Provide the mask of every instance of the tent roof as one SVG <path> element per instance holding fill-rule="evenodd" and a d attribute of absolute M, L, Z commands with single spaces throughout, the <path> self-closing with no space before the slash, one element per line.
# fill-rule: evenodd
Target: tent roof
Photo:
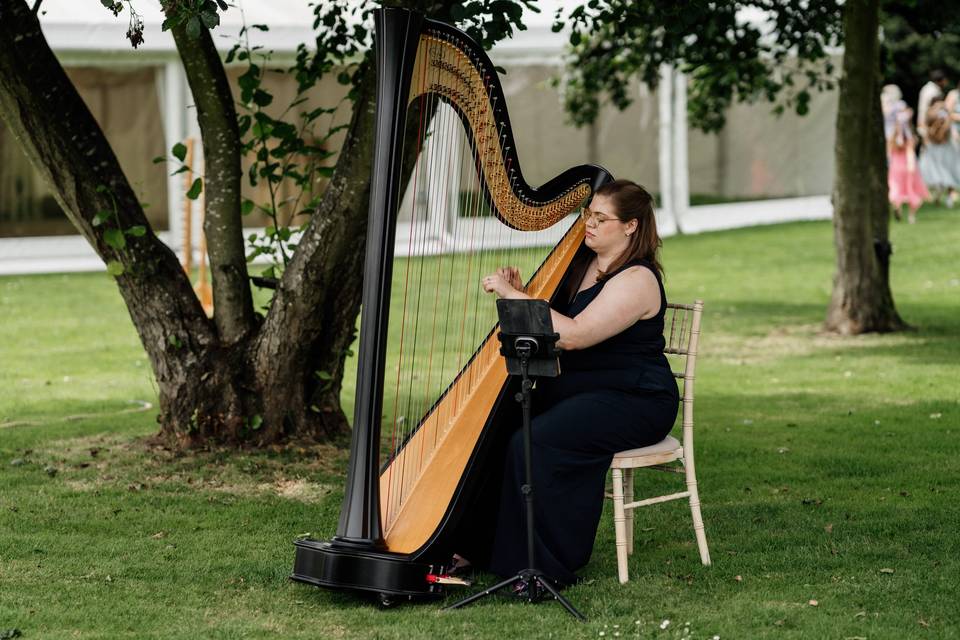
<path fill-rule="evenodd" d="M 125 36 L 130 15 L 127 5 L 117 18 L 97 0 L 44 0 L 41 6 L 41 26 L 50 45 L 55 51 L 92 52 L 125 52 L 136 53 Z M 226 50 L 232 47 L 243 24 L 268 24 L 271 28 L 266 33 L 255 29 L 250 32 L 251 46 L 260 45 L 278 52 L 294 52 L 298 43 L 313 41 L 313 6 L 305 0 L 228 0 L 232 7 L 221 15 L 221 25 L 213 32 L 218 48 Z M 138 50 L 152 52 L 175 52 L 175 46 L 172 35 L 160 29 L 164 19 L 159 0 L 135 0 L 134 6 L 144 21 L 144 41 Z"/>
<path fill-rule="evenodd" d="M 45 35 L 54 51 L 77 53 L 106 53 L 134 57 L 138 52 L 175 53 L 175 46 L 171 33 L 162 31 L 163 14 L 158 0 L 135 0 L 134 6 L 144 21 L 144 41 L 137 51 L 133 49 L 125 36 L 130 15 L 128 6 L 116 17 L 97 0 L 42 0 L 40 21 Z M 269 31 L 250 30 L 249 35 L 251 43 L 279 53 L 293 53 L 299 43 L 313 42 L 314 0 L 228 0 L 231 9 L 221 14 L 221 25 L 213 31 L 218 48 L 225 51 L 232 47 L 243 24 L 268 24 Z M 497 45 L 491 55 L 496 59 L 553 56 L 553 61 L 566 42 L 566 35 L 551 32 L 553 17 L 558 6 L 571 4 L 571 0 L 540 0 L 540 14 L 525 10 L 524 20 L 528 29 Z"/>

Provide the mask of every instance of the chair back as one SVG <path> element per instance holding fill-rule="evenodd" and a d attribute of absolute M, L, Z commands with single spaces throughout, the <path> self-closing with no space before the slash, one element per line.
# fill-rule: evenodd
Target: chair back
<path fill-rule="evenodd" d="M 692 446 L 693 411 L 695 372 L 699 342 L 703 301 L 698 299 L 691 305 L 668 303 L 664 319 L 664 332 L 665 346 L 664 353 L 668 355 L 675 378 L 682 380 L 680 399 L 682 406 L 681 418 L 682 422 L 684 446 Z"/>

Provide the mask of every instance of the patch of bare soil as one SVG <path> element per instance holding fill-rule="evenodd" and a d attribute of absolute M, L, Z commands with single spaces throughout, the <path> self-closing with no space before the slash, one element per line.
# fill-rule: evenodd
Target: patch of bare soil
<path fill-rule="evenodd" d="M 98 434 L 90 436 L 53 441 L 41 449 L 29 452 L 29 458 L 55 469 L 60 480 L 73 491 L 87 492 L 120 487 L 132 491 L 141 491 L 153 488 L 173 489 L 180 488 L 249 497 L 274 496 L 307 503 L 318 503 L 338 487 L 346 465 L 347 452 L 331 445 L 291 445 L 263 450 L 218 450 L 181 453 L 154 446 L 145 438 L 133 438 L 111 434 Z"/>

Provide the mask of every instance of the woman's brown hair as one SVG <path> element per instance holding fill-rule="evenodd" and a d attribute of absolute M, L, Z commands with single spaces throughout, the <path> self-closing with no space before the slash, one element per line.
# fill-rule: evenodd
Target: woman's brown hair
<path fill-rule="evenodd" d="M 598 274 L 598 281 L 602 281 L 626 263 L 637 260 L 642 260 L 651 264 L 662 277 L 663 269 L 659 259 L 659 252 L 662 242 L 657 232 L 653 197 L 640 185 L 630 180 L 620 179 L 601 186 L 594 192 L 594 196 L 604 196 L 610 199 L 615 209 L 613 213 L 623 222 L 637 219 L 638 225 L 636 231 L 631 235 L 627 249 L 610 264 L 607 270 Z"/>

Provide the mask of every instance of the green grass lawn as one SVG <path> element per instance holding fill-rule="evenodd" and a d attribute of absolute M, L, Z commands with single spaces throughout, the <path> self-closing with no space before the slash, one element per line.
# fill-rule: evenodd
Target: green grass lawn
<path fill-rule="evenodd" d="M 922 210 L 918 225 L 893 224 L 893 289 L 899 310 L 915 331 L 844 338 L 820 333 L 834 264 L 830 223 L 803 223 L 672 238 L 664 246 L 668 296 L 679 303 L 702 297 L 706 303 L 697 390 L 697 456 L 703 511 L 714 566 L 700 566 L 687 509 L 679 502 L 640 510 L 629 585 L 618 585 L 609 505 L 584 582 L 566 593 L 590 620 L 577 624 L 555 602 L 529 606 L 500 597 L 454 613 L 442 613 L 437 604 L 408 605 L 385 611 L 362 599 L 288 582 L 296 535 L 330 536 L 336 525 L 347 453 L 328 446 L 178 456 L 145 447 L 144 439 L 155 431 L 155 391 L 146 359 L 110 278 L 99 274 L 0 278 L 0 635 L 16 627 L 24 638 L 616 638 L 960 638 L 960 495 L 960 254 L 960 211 Z M 639 473 L 638 492 L 661 490 L 675 477 Z M 448 603 L 464 594 L 451 590 Z"/>

